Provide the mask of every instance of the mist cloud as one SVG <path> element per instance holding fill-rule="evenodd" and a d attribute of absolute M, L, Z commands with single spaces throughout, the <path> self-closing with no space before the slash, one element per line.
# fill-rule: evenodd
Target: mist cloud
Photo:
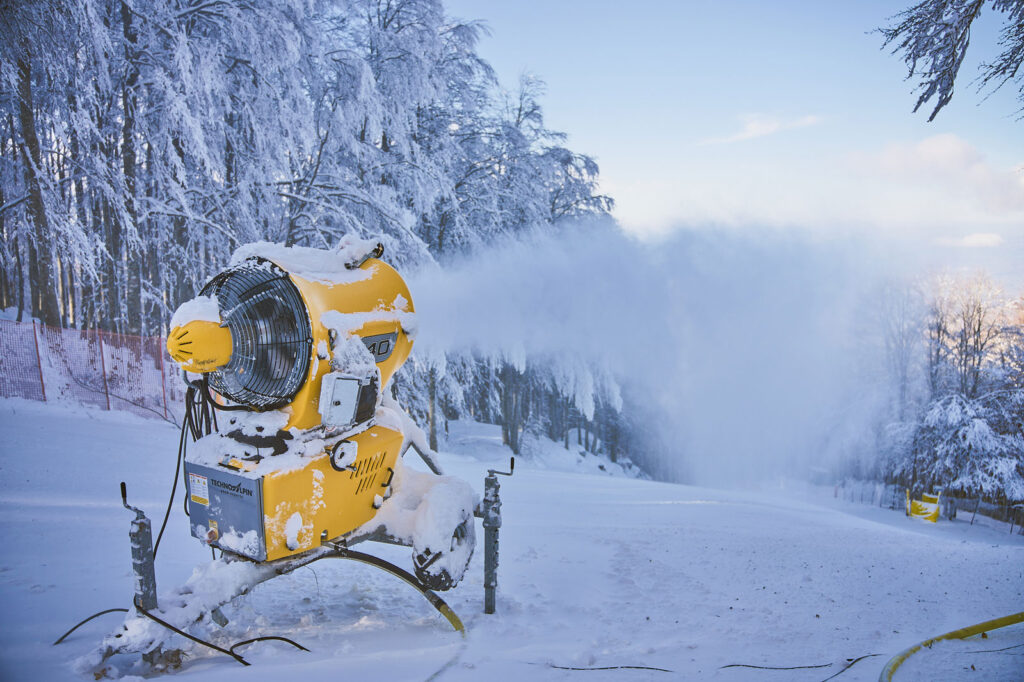
<path fill-rule="evenodd" d="M 862 294 L 879 276 L 868 248 L 854 242 L 823 242 L 781 233 L 684 231 L 657 243 L 644 243 L 615 230 L 578 231 L 559 238 L 541 238 L 511 243 L 440 270 L 419 273 L 410 281 L 420 319 L 419 353 L 455 349 L 557 357 L 565 354 L 606 365 L 644 406 L 659 468 L 673 478 L 717 485 L 765 478 L 783 471 L 804 471 L 826 456 L 837 418 L 845 411 L 861 377 L 853 358 Z"/>

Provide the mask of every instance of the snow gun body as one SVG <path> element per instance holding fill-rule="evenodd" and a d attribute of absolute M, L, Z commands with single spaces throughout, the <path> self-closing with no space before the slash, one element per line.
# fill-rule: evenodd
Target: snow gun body
<path fill-rule="evenodd" d="M 287 559 L 333 543 L 347 545 L 365 538 L 412 545 L 416 576 L 429 589 L 447 589 L 459 581 L 472 553 L 475 495 L 464 481 L 406 471 L 404 479 L 427 476 L 431 481 L 406 486 L 425 499 L 401 500 L 401 508 L 428 507 L 433 482 L 445 481 L 449 496 L 455 489 L 460 513 L 449 520 L 445 539 L 417 537 L 412 529 L 424 524 L 408 523 L 396 529 L 373 525 L 374 517 L 399 487 L 401 457 L 410 444 L 420 442 L 423 434 L 383 389 L 411 353 L 415 323 L 411 294 L 401 276 L 381 259 L 381 245 L 354 241 L 333 252 L 265 244 L 250 245 L 237 251 L 230 267 L 213 278 L 194 299 L 178 307 L 168 337 L 168 353 L 191 378 L 190 416 L 205 409 L 214 415 L 213 425 L 184 456 L 191 534 L 209 545 L 259 563 Z M 430 453 L 419 452 L 436 475 L 442 473 Z"/>
<path fill-rule="evenodd" d="M 319 273 L 338 280 L 308 280 L 273 261 L 274 249 L 266 255 L 246 258 L 214 277 L 201 291 L 198 306 L 191 301 L 178 308 L 185 313 L 173 320 L 168 340 L 168 353 L 186 371 L 210 375 L 211 386 L 225 397 L 254 410 L 285 409 L 290 416 L 285 428 L 309 429 L 321 426 L 324 415 L 319 404 L 320 388 L 333 363 L 328 353 L 353 336 L 362 340 L 384 385 L 405 362 L 412 349 L 411 331 L 403 327 L 403 320 L 412 320 L 414 311 L 408 287 L 396 271 L 383 261 L 369 257 L 347 265 L 343 272 Z M 216 310 L 203 298 L 216 300 Z M 200 317 L 187 318 L 191 309 Z M 369 363 L 362 363 L 356 370 L 364 370 Z"/>

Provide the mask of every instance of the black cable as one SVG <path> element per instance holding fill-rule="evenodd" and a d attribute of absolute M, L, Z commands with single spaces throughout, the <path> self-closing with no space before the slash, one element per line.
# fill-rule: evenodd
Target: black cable
<path fill-rule="evenodd" d="M 71 634 L 81 626 L 98 617 L 113 612 L 128 612 L 128 609 L 124 608 L 111 608 L 96 613 L 86 618 L 75 625 L 54 642 L 53 645 L 56 646 L 62 642 Z"/>
<path fill-rule="evenodd" d="M 235 643 L 229 648 L 232 653 L 236 648 L 256 642 L 261 641 L 275 640 L 285 642 L 303 651 L 309 652 L 309 650 L 303 646 L 292 640 L 281 636 L 262 636 Z"/>
<path fill-rule="evenodd" d="M 216 430 L 216 417 L 212 416 L 208 405 L 216 403 L 209 397 L 208 378 L 204 375 L 202 381 L 189 383 L 185 398 L 185 415 L 183 416 L 176 467 L 170 497 L 154 548 L 154 560 L 155 558 L 173 506 L 173 500 L 182 470 L 188 444 L 186 434 L 190 435 L 194 442 Z M 183 501 L 185 515 L 189 516 L 187 495 Z"/>
<path fill-rule="evenodd" d="M 203 410 L 205 390 L 202 382 L 190 383 L 190 387 L 186 393 L 186 418 L 189 432 L 194 442 L 200 439 L 203 435 Z"/>
<path fill-rule="evenodd" d="M 828 664 L 782 667 L 774 667 L 743 664 L 731 664 L 723 666 L 719 669 L 739 667 L 743 668 L 747 668 L 767 670 L 786 670 L 809 669 L 817 669 L 830 667 L 834 664 L 830 663 Z"/>
<path fill-rule="evenodd" d="M 135 605 L 137 611 L 166 628 L 193 641 L 230 656 L 240 663 L 245 666 L 251 665 L 240 655 L 192 635 L 157 617 L 141 607 L 136 598 Z"/>
<path fill-rule="evenodd" d="M 234 651 L 238 647 L 260 641 L 276 640 L 285 642 L 303 651 L 310 652 L 307 648 L 290 639 L 279 636 L 263 636 L 241 641 L 233 644 L 228 650 L 186 632 L 163 620 L 141 607 L 136 598 L 135 603 L 136 610 L 157 623 L 168 629 L 193 641 L 230 656 L 245 666 L 250 666 L 251 664 Z"/>
<path fill-rule="evenodd" d="M 204 374 L 202 382 L 203 387 L 200 396 L 198 415 L 198 425 L 197 432 L 200 438 L 212 432 L 212 419 L 211 414 L 212 408 L 209 406 L 214 402 L 209 394 L 208 383 L 208 377 Z"/>
<path fill-rule="evenodd" d="M 160 529 L 154 546 L 153 555 L 154 561 L 155 559 L 171 512 L 182 465 L 182 461 L 187 447 L 186 434 L 186 430 L 188 425 L 191 420 L 191 411 L 190 407 L 193 399 L 194 390 L 190 387 L 186 392 L 186 414 L 183 419 L 179 441 L 179 446 L 171 492 Z"/>
<path fill-rule="evenodd" d="M 314 570 L 308 565 L 304 567 L 308 570 L 313 574 L 316 586 L 318 598 L 322 598 L 321 597 L 319 582 L 318 577 Z"/>
<path fill-rule="evenodd" d="M 170 515 L 177 486 L 182 471 L 184 458 L 187 452 L 187 444 L 186 433 L 190 435 L 193 442 L 217 430 L 216 409 L 248 409 L 243 406 L 219 406 L 210 395 L 208 377 L 204 375 L 200 381 L 186 381 L 189 387 L 186 391 L 185 402 L 185 412 L 182 423 L 176 467 L 170 496 L 163 520 L 154 545 L 154 559 L 155 559 Z M 189 516 L 187 495 L 183 501 L 185 515 Z"/>
<path fill-rule="evenodd" d="M 205 402 L 215 411 L 252 411 L 251 407 L 244 405 L 226 405 L 219 403 L 213 399 L 210 393 L 208 376 L 204 374 L 201 380 L 187 383 L 196 388 L 201 394 Z"/>
<path fill-rule="evenodd" d="M 719 669 L 732 668 L 747 668 L 765 670 L 787 670 L 810 669 L 818 669 L 832 667 L 833 663 L 827 664 L 781 667 L 763 666 L 745 664 L 731 664 L 723 666 Z M 883 654 L 870 654 L 851 659 L 847 659 L 847 663 L 841 670 L 822 681 L 827 682 L 847 671 L 857 663 L 862 660 L 873 657 L 881 656 Z"/>
<path fill-rule="evenodd" d="M 822 681 L 823 682 L 827 682 L 844 673 L 851 668 L 858 662 L 865 659 L 880 656 L 883 654 L 871 654 L 869 655 L 865 655 L 852 659 L 846 659 L 849 661 L 844 668 Z"/>
<path fill-rule="evenodd" d="M 964 654 L 987 653 L 992 653 L 1006 651 L 1012 649 L 1024 647 L 1024 643 L 1020 644 L 997 649 L 995 649 L 968 651 L 955 652 L 955 653 Z"/>
<path fill-rule="evenodd" d="M 662 672 L 671 673 L 675 671 L 654 667 L 625 665 L 617 666 L 595 667 L 571 667 L 549 664 L 549 668 L 574 671 L 598 671 L 607 670 L 630 669 L 658 671 Z"/>
<path fill-rule="evenodd" d="M 166 628 L 189 639 L 230 656 L 242 664 L 247 666 L 252 665 L 234 652 L 236 648 L 260 641 L 268 641 L 273 640 L 285 642 L 300 650 L 310 652 L 307 648 L 291 639 L 280 636 L 262 636 L 241 641 L 234 644 L 228 649 L 224 649 L 200 638 L 193 636 L 157 617 L 140 606 L 136 599 L 135 604 L 137 611 Z M 85 624 L 98 617 L 109 613 L 118 612 L 128 613 L 129 609 L 125 608 L 111 608 L 96 613 L 82 620 L 66 632 L 51 645 L 55 646 L 61 643 L 76 630 Z"/>

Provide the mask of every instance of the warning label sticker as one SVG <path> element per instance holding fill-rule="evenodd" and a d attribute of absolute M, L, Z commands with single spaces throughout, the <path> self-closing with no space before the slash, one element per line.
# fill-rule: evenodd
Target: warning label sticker
<path fill-rule="evenodd" d="M 197 504 L 208 505 L 209 501 L 208 482 L 207 477 L 193 473 L 189 473 L 189 485 L 190 499 Z"/>

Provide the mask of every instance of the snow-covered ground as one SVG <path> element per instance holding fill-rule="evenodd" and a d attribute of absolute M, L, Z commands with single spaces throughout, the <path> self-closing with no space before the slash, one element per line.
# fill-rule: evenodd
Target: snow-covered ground
<path fill-rule="evenodd" d="M 1024 538 L 989 528 L 967 528 L 965 521 L 925 524 L 889 511 L 788 490 L 749 492 L 724 491 L 638 480 L 593 468 L 598 462 L 550 449 L 538 463 L 518 461 L 514 478 L 501 479 L 503 506 L 498 614 L 482 615 L 482 551 L 478 551 L 463 584 L 443 596 L 468 625 L 464 640 L 412 589 L 382 572 L 351 562 L 323 562 L 258 587 L 225 611 L 231 621 L 218 640 L 222 645 L 262 634 L 290 636 L 311 650 L 308 654 L 276 642 L 255 643 L 242 651 L 253 666 L 245 668 L 226 657 L 194 648 L 175 678 L 199 680 L 427 680 L 612 679 L 823 680 L 841 671 L 848 660 L 871 654 L 840 675 L 843 682 L 876 679 L 887 658 L 926 637 L 1024 609 Z M 127 481 L 130 502 L 145 509 L 158 527 L 174 469 L 178 432 L 168 424 L 124 415 L 6 400 L 0 406 L 0 680 L 85 680 L 72 665 L 121 622 L 117 613 L 92 621 L 56 648 L 49 644 L 74 623 L 99 609 L 128 605 L 132 589 L 127 534 L 131 515 L 120 506 L 118 482 Z M 1024 643 L 1024 626 L 1013 626 L 980 639 L 944 644 L 913 656 L 895 679 L 1024 680 L 1024 648 L 990 651 Z M 495 428 L 453 422 L 442 464 L 481 491 L 486 468 L 508 465 Z M 158 587 L 164 591 L 183 582 L 210 553 L 190 537 L 179 494 L 157 561 Z M 372 550 L 402 566 L 411 566 L 406 549 L 381 546 Z M 830 666 L 781 671 L 728 666 Z M 563 669 L 640 666 L 673 671 L 630 669 L 580 671 Z"/>

